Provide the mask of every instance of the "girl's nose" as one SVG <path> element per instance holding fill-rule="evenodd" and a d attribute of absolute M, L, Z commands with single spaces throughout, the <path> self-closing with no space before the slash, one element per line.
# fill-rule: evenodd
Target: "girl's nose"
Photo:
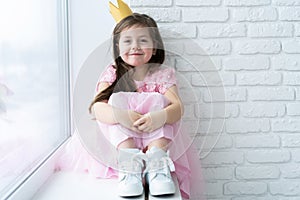
<path fill-rule="evenodd" d="M 139 46 L 138 42 L 133 42 L 132 44 L 132 48 L 131 46 L 132 50 L 141 50 L 140 45 Z"/>
<path fill-rule="evenodd" d="M 133 49 L 131 50 L 141 50 L 141 48 L 136 46 L 131 48 Z"/>

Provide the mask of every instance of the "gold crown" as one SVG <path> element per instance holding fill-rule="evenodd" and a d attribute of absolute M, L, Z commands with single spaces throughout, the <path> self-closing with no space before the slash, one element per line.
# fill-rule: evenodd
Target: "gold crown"
<path fill-rule="evenodd" d="M 118 6 L 117 8 L 113 3 L 109 2 L 110 12 L 113 17 L 117 23 L 121 21 L 124 18 L 132 14 L 133 13 L 127 4 L 121 0 L 117 0 Z"/>

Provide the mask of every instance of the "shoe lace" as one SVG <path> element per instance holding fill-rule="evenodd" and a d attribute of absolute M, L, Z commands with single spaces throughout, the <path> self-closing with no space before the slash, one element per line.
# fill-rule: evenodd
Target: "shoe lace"
<path fill-rule="evenodd" d="M 138 153 L 138 154 L 133 155 L 129 161 L 123 161 L 123 162 L 119 164 L 120 172 L 121 170 L 124 174 L 124 175 L 121 180 L 128 180 L 132 177 L 141 178 L 142 169 L 144 165 L 144 161 L 146 161 L 147 157 L 143 154 L 142 153 Z"/>
<path fill-rule="evenodd" d="M 171 178 L 170 172 L 174 172 L 175 171 L 175 167 L 174 163 L 169 156 L 166 156 L 159 159 L 148 160 L 148 164 L 145 169 L 143 175 L 144 176 L 148 173 L 155 173 L 154 177 L 153 178 L 157 176 L 161 175 L 168 178 Z"/>

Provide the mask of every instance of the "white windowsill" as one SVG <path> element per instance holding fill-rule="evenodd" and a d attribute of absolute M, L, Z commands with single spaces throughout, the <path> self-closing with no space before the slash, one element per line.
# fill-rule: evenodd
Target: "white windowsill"
<path fill-rule="evenodd" d="M 108 200 L 124 200 L 124 198 L 119 197 L 117 194 L 117 179 L 98 179 L 87 174 L 83 174 L 72 172 L 55 172 L 55 164 L 63 149 L 68 140 L 44 162 L 39 169 L 34 172 L 31 177 L 26 180 L 7 200 L 67 200 L 65 199 L 80 200 L 84 199 L 93 200 L 105 199 Z M 182 200 L 181 199 L 178 189 L 175 195 L 166 197 L 162 199 L 178 200 Z M 129 198 L 136 200 L 144 200 L 144 195 L 134 198 Z M 159 198 L 149 197 L 149 200 L 162 200 Z"/>
<path fill-rule="evenodd" d="M 51 176 L 48 180 L 40 189 L 33 198 L 32 200 L 67 200 L 65 199 L 80 200 L 84 199 L 93 200 L 97 200 L 101 199 L 110 200 L 124 200 L 128 199 L 137 200 L 145 200 L 143 199 L 152 200 L 182 200 L 178 190 L 177 190 L 175 194 L 170 196 L 157 197 L 149 196 L 149 198 L 145 198 L 145 195 L 137 196 L 139 197 L 124 198 L 118 196 L 117 190 L 118 180 L 116 179 L 98 179 L 87 174 L 83 174 L 72 172 L 57 172 Z"/>
<path fill-rule="evenodd" d="M 119 197 L 116 190 L 117 183 L 117 179 L 97 179 L 86 174 L 81 174 L 73 172 L 59 172 L 52 175 L 43 187 L 42 187 L 34 197 L 33 200 L 64 200 L 68 199 L 77 200 L 81 200 L 85 199 L 92 200 L 98 200 L 102 199 L 109 200 L 124 200 L 124 198 Z M 141 197 L 133 198 L 135 200 L 144 200 L 143 196 L 139 196 Z"/>
<path fill-rule="evenodd" d="M 41 165 L 37 170 L 33 172 L 31 176 L 28 178 L 16 189 L 12 193 L 6 200 L 31 200 L 33 197 L 47 180 L 54 174 L 56 161 L 61 153 L 64 146 L 67 142 L 69 140 L 66 140 L 45 162 L 41 164 Z"/>

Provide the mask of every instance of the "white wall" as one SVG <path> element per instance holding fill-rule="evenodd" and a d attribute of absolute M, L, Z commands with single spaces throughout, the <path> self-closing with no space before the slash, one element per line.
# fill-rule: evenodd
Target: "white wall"
<path fill-rule="evenodd" d="M 90 0 L 86 1 L 80 0 L 70 0 L 70 21 L 71 43 L 71 65 L 73 72 L 74 82 L 76 81 L 76 77 L 82 65 L 92 51 L 96 49 L 101 43 L 110 38 L 115 23 L 109 12 L 108 5 L 109 1 L 97 0 Z"/>
<path fill-rule="evenodd" d="M 170 37 L 164 40 L 181 53 L 205 58 L 202 51 L 195 51 L 189 44 L 185 44 L 186 38 L 193 38 L 213 61 L 215 65 L 214 69 L 201 66 L 201 70 L 196 70 L 185 64 L 176 56 L 172 58 L 179 73 L 183 74 L 188 80 L 197 94 L 201 110 L 197 110 L 197 105 L 187 101 L 185 118 L 189 120 L 194 117 L 201 119 L 199 138 L 208 142 L 204 145 L 203 153 L 208 146 L 209 154 L 202 161 L 204 174 L 207 180 L 207 193 L 208 199 L 221 200 L 248 200 L 252 199 L 265 200 L 295 200 L 300 198 L 300 67 L 300 18 L 297 14 L 300 9 L 300 0 L 198 0 L 166 0 L 162 1 L 152 0 L 130 0 L 133 10 L 149 14 L 157 20 L 161 29 L 179 32 L 178 38 L 174 43 Z M 108 11 L 107 1 L 99 0 L 91 0 L 87 1 L 73 0 L 71 6 L 72 66 L 76 75 L 82 64 L 91 52 L 104 41 L 108 39 L 115 24 Z M 214 80 L 208 80 L 208 87 L 210 91 L 217 91 L 221 89 L 225 91 L 225 99 L 210 99 L 204 83 L 199 77 L 210 78 L 214 70 L 222 77 L 222 84 Z M 225 117 L 225 125 L 222 131 L 211 129 L 204 134 L 209 121 L 217 122 L 223 120 Z M 208 108 L 212 105 L 216 110 L 211 117 Z M 223 114 L 217 111 L 224 105 L 227 111 Z M 187 100 L 191 91 L 182 89 Z M 208 143 L 217 141 L 219 142 L 214 146 Z M 192 121 L 191 126 L 196 126 Z"/>
<path fill-rule="evenodd" d="M 201 0 L 167 0 L 163 1 L 151 0 L 144 1 L 138 0 L 131 0 L 131 4 L 138 11 L 149 14 L 158 21 L 161 29 L 174 31 L 180 33 L 177 40 L 172 45 L 184 54 L 192 55 L 200 58 L 199 63 L 204 56 L 203 51 L 195 51 L 193 46 L 185 42 L 187 38 L 191 38 L 198 43 L 215 64 L 214 69 L 203 66 L 196 70 L 183 63 L 180 58 L 174 57 L 178 72 L 185 75 L 194 89 L 200 92 L 199 99 L 200 111 L 189 102 L 185 103 L 187 119 L 194 117 L 200 118 L 200 128 L 198 135 L 202 140 L 207 139 L 202 152 L 206 151 L 206 146 L 209 153 L 202 161 L 204 174 L 207 181 L 207 192 L 208 199 L 221 200 L 293 200 L 300 199 L 300 72 L 300 15 L 300 0 Z M 208 120 L 217 122 L 225 117 L 225 125 L 222 131 L 211 130 L 205 133 Z M 225 90 L 225 99 L 209 98 L 206 86 L 212 91 Z M 212 76 L 215 69 L 222 78 L 222 83 L 215 81 Z M 223 115 L 217 111 L 223 104 L 227 110 Z M 210 116 L 208 108 L 212 105 L 217 110 Z M 215 142 L 220 135 L 218 142 L 214 147 L 208 141 Z M 201 75 L 206 78 L 208 85 L 200 79 Z M 183 93 L 190 95 L 190 88 Z M 170 38 L 164 38 L 169 42 Z"/>

